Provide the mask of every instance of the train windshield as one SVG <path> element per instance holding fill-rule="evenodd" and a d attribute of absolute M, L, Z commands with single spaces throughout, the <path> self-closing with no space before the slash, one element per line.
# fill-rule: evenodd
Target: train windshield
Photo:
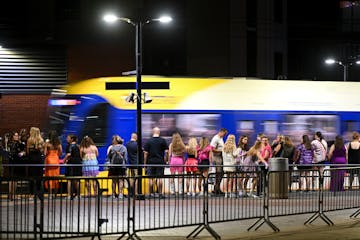
<path fill-rule="evenodd" d="M 67 134 L 74 134 L 80 138 L 80 139 L 86 135 L 91 136 L 95 144 L 99 146 L 103 145 L 106 143 L 108 116 L 109 103 L 105 102 L 99 102 L 90 97 L 80 96 L 72 96 L 71 95 L 58 98 L 49 99 L 49 124 L 48 129 L 55 129 L 62 138 L 64 142 Z"/>
<path fill-rule="evenodd" d="M 49 123 L 48 130 L 52 129 L 57 131 L 57 133 L 61 135 L 63 131 L 65 126 L 69 121 L 76 105 L 80 103 L 80 101 L 74 98 L 64 98 L 66 97 L 59 99 L 50 99 L 48 103 L 49 107 Z"/>

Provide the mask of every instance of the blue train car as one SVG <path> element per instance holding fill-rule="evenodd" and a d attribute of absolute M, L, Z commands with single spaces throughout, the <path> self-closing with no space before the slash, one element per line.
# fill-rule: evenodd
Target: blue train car
<path fill-rule="evenodd" d="M 220 127 L 224 127 L 238 136 L 244 134 L 249 136 L 251 140 L 255 140 L 257 134 L 261 132 L 267 135 L 272 139 L 279 133 L 290 135 L 295 143 L 299 142 L 302 134 L 312 134 L 316 131 L 322 131 L 326 139 L 331 140 L 338 134 L 343 134 L 347 139 L 350 132 L 360 130 L 360 100 L 358 96 L 360 92 L 360 83 L 354 82 L 328 82 L 284 80 L 266 80 L 239 78 L 170 78 L 154 76 L 143 76 L 143 93 L 152 98 L 152 103 L 142 104 L 142 126 L 143 142 L 151 136 L 151 129 L 155 126 L 160 127 L 162 136 L 170 140 L 172 133 L 176 130 L 181 132 L 185 140 L 190 136 L 205 136 L 212 137 Z M 80 137 L 87 135 L 92 137 L 99 149 L 100 155 L 100 163 L 104 162 L 106 149 L 111 143 L 112 134 L 118 134 L 128 141 L 132 132 L 136 132 L 136 105 L 128 101 L 127 97 L 132 93 L 136 93 L 136 79 L 132 76 L 88 79 L 71 84 L 62 89 L 55 90 L 53 96 L 49 101 L 50 128 L 56 129 L 65 138 L 66 134 L 73 133 Z"/>

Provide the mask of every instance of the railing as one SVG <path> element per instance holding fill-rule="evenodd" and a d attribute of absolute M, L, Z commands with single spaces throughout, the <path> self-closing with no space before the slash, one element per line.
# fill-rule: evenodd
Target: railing
<path fill-rule="evenodd" d="M 194 230 L 187 235 L 188 238 L 195 237 L 205 229 L 216 239 L 222 238 L 211 228 L 210 224 L 221 222 L 249 219 L 256 219 L 255 223 L 247 230 L 258 229 L 265 223 L 275 231 L 280 231 L 271 221 L 271 217 L 313 213 L 309 219 L 304 219 L 304 224 L 311 223 L 319 218 L 329 225 L 334 224 L 325 214 L 329 211 L 360 208 L 360 191 L 359 187 L 360 167 L 343 168 L 333 166 L 322 171 L 309 169 L 269 172 L 262 170 L 251 172 L 237 172 L 233 174 L 223 174 L 221 188 L 224 193 L 215 192 L 213 183 L 214 173 L 205 178 L 201 174 L 166 175 L 156 179 L 152 176 L 120 177 L 106 177 L 102 176 L 94 178 L 84 177 L 24 177 L 20 178 L 8 177 L 0 178 L 2 188 L 0 205 L 0 239 L 38 239 L 49 238 L 100 237 L 104 235 L 115 235 L 132 239 L 140 239 L 139 232 L 178 227 L 194 226 Z M 114 183 L 125 187 L 121 191 L 124 195 L 114 195 L 112 191 Z M 14 194 L 9 195 L 9 188 L 16 182 L 18 186 Z M 51 185 L 59 187 L 55 191 L 48 190 Z M 353 217 L 360 215 L 359 209 L 350 216 Z M 71 187 L 73 194 L 68 194 L 67 189 Z M 88 188 L 93 183 L 94 189 Z M 260 183 L 257 187 L 254 180 Z M 152 181 L 153 188 L 149 188 Z"/>

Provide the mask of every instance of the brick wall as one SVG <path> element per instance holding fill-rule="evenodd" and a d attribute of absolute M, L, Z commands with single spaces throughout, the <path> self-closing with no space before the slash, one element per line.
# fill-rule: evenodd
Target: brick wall
<path fill-rule="evenodd" d="M 47 106 L 49 95 L 14 95 L 3 95 L 0 99 L 0 136 L 2 136 L 7 132 L 16 130 L 18 131 L 22 128 L 26 128 L 28 129 L 33 126 L 38 127 L 42 130 L 46 127 L 48 119 Z"/>

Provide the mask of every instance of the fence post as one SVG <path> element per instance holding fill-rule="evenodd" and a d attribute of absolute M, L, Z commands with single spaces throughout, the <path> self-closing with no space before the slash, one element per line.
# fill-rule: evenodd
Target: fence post
<path fill-rule="evenodd" d="M 203 185 L 203 210 L 203 223 L 201 224 L 186 237 L 188 239 L 197 237 L 205 228 L 215 239 L 219 239 L 220 240 L 221 238 L 215 231 L 215 230 L 210 227 L 209 222 L 208 209 L 209 209 L 208 205 L 209 201 L 208 192 L 208 182 L 209 178 L 208 176 L 205 180 L 203 175 L 201 175 L 197 177 L 200 177 L 204 179 L 202 179 Z"/>
<path fill-rule="evenodd" d="M 263 216 L 247 229 L 247 231 L 249 231 L 257 225 L 259 225 L 255 228 L 255 232 L 257 230 L 265 223 L 273 229 L 273 231 L 278 232 L 281 230 L 275 226 L 270 220 L 269 215 L 269 175 L 275 173 L 270 171 L 266 172 L 265 171 L 265 167 L 264 170 L 260 170 L 260 179 L 262 179 L 261 183 L 263 187 L 262 189 L 263 191 Z"/>
<path fill-rule="evenodd" d="M 324 191 L 324 175 L 326 174 L 319 172 L 321 171 L 317 170 L 319 178 L 319 196 L 318 207 L 318 211 L 309 218 L 308 220 L 303 223 L 305 224 L 303 225 L 310 224 L 313 222 L 319 217 L 326 223 L 329 225 L 334 225 L 334 223 L 324 214 L 323 209 L 323 201 L 324 195 L 323 197 Z M 327 171 L 329 170 L 324 170 Z"/>

